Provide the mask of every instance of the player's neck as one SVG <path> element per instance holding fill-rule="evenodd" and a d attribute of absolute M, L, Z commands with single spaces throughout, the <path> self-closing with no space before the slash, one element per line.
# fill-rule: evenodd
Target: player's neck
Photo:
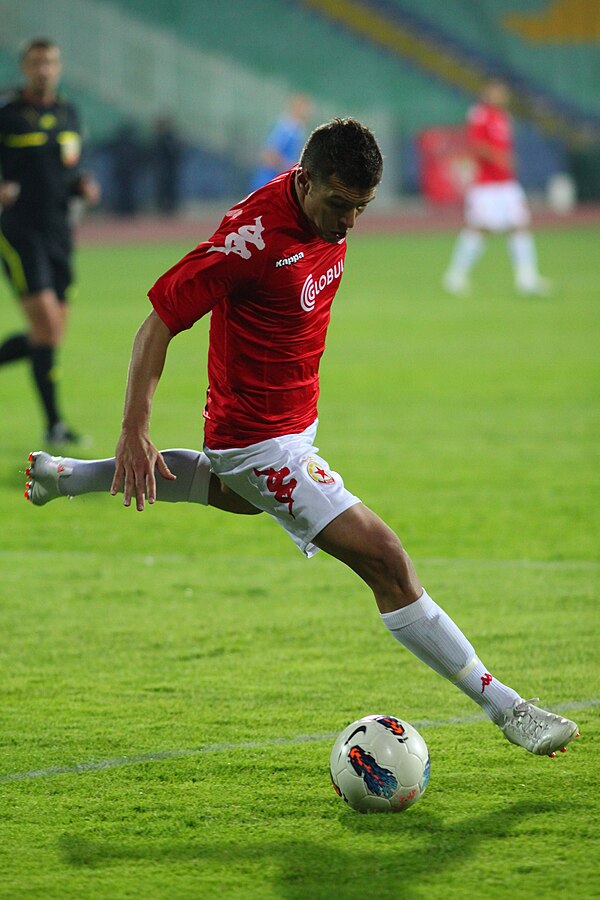
<path fill-rule="evenodd" d="M 49 106 L 55 103 L 57 98 L 57 93 L 55 90 L 37 91 L 29 87 L 24 87 L 22 91 L 23 98 L 29 103 L 36 106 Z"/>

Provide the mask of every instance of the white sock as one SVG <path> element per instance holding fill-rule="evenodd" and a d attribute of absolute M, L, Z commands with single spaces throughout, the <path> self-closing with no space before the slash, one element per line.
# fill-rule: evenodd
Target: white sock
<path fill-rule="evenodd" d="M 507 240 L 508 248 L 513 270 L 516 286 L 527 290 L 533 288 L 539 279 L 537 256 L 533 235 L 527 231 L 518 231 L 510 234 Z"/>
<path fill-rule="evenodd" d="M 482 234 L 478 231 L 470 229 L 463 229 L 459 234 L 454 247 L 448 271 L 449 276 L 463 277 L 467 275 L 483 251 L 484 243 Z"/>
<path fill-rule="evenodd" d="M 175 481 L 164 479 L 156 472 L 157 500 L 169 502 L 189 502 L 207 505 L 210 479 L 210 463 L 204 452 L 182 449 L 162 451 L 162 455 L 168 467 L 177 477 Z M 59 479 L 59 489 L 62 494 L 69 496 L 77 496 L 92 492 L 109 492 L 114 475 L 115 458 L 88 461 L 64 457 L 64 464 L 66 471 Z"/>
<path fill-rule="evenodd" d="M 515 691 L 495 679 L 486 669 L 476 655 L 473 647 L 455 623 L 424 591 L 418 600 L 406 607 L 381 615 L 383 622 L 394 637 L 404 646 L 436 672 L 451 681 L 464 693 L 481 706 L 492 721 L 499 723 L 503 718 L 503 711 L 521 699 Z"/>

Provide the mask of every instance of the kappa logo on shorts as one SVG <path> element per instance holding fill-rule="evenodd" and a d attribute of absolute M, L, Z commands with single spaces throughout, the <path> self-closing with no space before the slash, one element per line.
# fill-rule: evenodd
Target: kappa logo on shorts
<path fill-rule="evenodd" d="M 297 480 L 293 477 L 286 483 L 284 479 L 291 474 L 289 467 L 284 467 L 279 470 L 272 468 L 261 470 L 254 468 L 254 474 L 258 477 L 266 477 L 268 490 L 273 493 L 276 500 L 287 505 L 290 516 L 295 517 L 292 511 L 294 500 L 292 495 L 297 485 Z"/>
<path fill-rule="evenodd" d="M 307 471 L 311 478 L 318 483 L 328 485 L 336 483 L 333 475 L 323 468 L 319 460 L 312 457 L 309 457 L 307 461 Z"/>

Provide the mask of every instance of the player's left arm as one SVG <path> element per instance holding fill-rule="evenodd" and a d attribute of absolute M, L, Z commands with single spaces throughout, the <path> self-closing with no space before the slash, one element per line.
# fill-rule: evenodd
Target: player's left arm
<path fill-rule="evenodd" d="M 156 312 L 152 311 L 139 328 L 134 341 L 128 374 L 121 434 L 117 444 L 114 477 L 110 492 L 115 495 L 123 484 L 124 506 L 130 506 L 133 497 L 136 501 L 136 507 L 139 512 L 144 509 L 146 498 L 151 505 L 156 499 L 155 467 L 163 478 L 174 479 L 163 458 L 151 440 L 149 434 L 153 398 L 164 368 L 168 348 L 172 334 Z"/>
<path fill-rule="evenodd" d="M 91 172 L 82 172 L 77 177 L 73 185 L 73 193 L 77 196 L 81 197 L 88 205 L 93 206 L 98 204 L 101 199 L 101 188 L 99 183 Z"/>

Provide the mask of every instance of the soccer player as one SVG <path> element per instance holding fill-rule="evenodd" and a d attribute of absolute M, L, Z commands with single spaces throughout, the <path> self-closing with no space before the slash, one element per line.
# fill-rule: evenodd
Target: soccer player
<path fill-rule="evenodd" d="M 551 284 L 539 274 L 534 239 L 529 229 L 530 214 L 524 190 L 516 179 L 511 118 L 507 111 L 509 92 L 503 81 L 494 78 L 486 82 L 480 102 L 469 111 L 467 133 L 476 166 L 474 183 L 467 189 L 465 196 L 465 226 L 458 236 L 449 266 L 443 278 L 444 288 L 457 296 L 469 291 L 469 273 L 484 249 L 485 236 L 489 233 L 506 233 L 516 290 L 525 295 L 547 295 Z"/>
<path fill-rule="evenodd" d="M 75 108 L 57 94 L 61 63 L 59 47 L 52 41 L 41 37 L 27 44 L 20 57 L 25 86 L 3 98 L 0 105 L 0 256 L 11 286 L 18 297 L 27 323 L 27 331 L 10 336 L 0 344 L 0 366 L 21 359 L 29 359 L 35 384 L 46 419 L 45 441 L 52 446 L 78 442 L 78 437 L 65 423 L 58 404 L 56 381 L 56 355 L 64 336 L 67 318 L 66 294 L 71 282 L 72 230 L 70 220 L 70 200 L 78 196 L 89 203 L 96 203 L 101 195 L 97 182 L 79 169 L 81 138 L 78 116 Z"/>
<path fill-rule="evenodd" d="M 271 130 L 261 151 L 259 166 L 253 175 L 250 186 L 250 190 L 254 190 L 262 186 L 282 172 L 298 162 L 307 134 L 307 124 L 311 114 L 312 104 L 310 98 L 302 94 L 297 94 L 290 98 L 286 112 L 275 124 Z"/>
<path fill-rule="evenodd" d="M 307 557 L 324 550 L 352 568 L 373 591 L 384 624 L 399 642 L 476 702 L 511 741 L 537 754 L 552 755 L 576 734 L 576 723 L 538 708 L 492 676 L 460 629 L 426 592 L 398 538 L 384 522 L 345 487 L 342 477 L 319 454 L 316 443 L 319 362 L 324 349 L 331 306 L 343 273 L 347 235 L 374 198 L 382 173 L 382 158 L 373 134 L 355 119 L 334 119 L 311 133 L 298 164 L 230 209 L 215 232 L 159 278 L 148 294 L 154 309 L 138 329 L 131 357 L 121 434 L 114 459 L 88 461 L 31 453 L 25 496 L 39 506 L 57 497 L 97 491 L 124 492 L 125 507 L 134 500 L 138 511 L 158 500 L 200 503 L 243 514 L 266 512 L 278 522 Z M 152 403 L 172 337 L 211 313 L 204 451 L 156 449 L 149 434 Z"/>

